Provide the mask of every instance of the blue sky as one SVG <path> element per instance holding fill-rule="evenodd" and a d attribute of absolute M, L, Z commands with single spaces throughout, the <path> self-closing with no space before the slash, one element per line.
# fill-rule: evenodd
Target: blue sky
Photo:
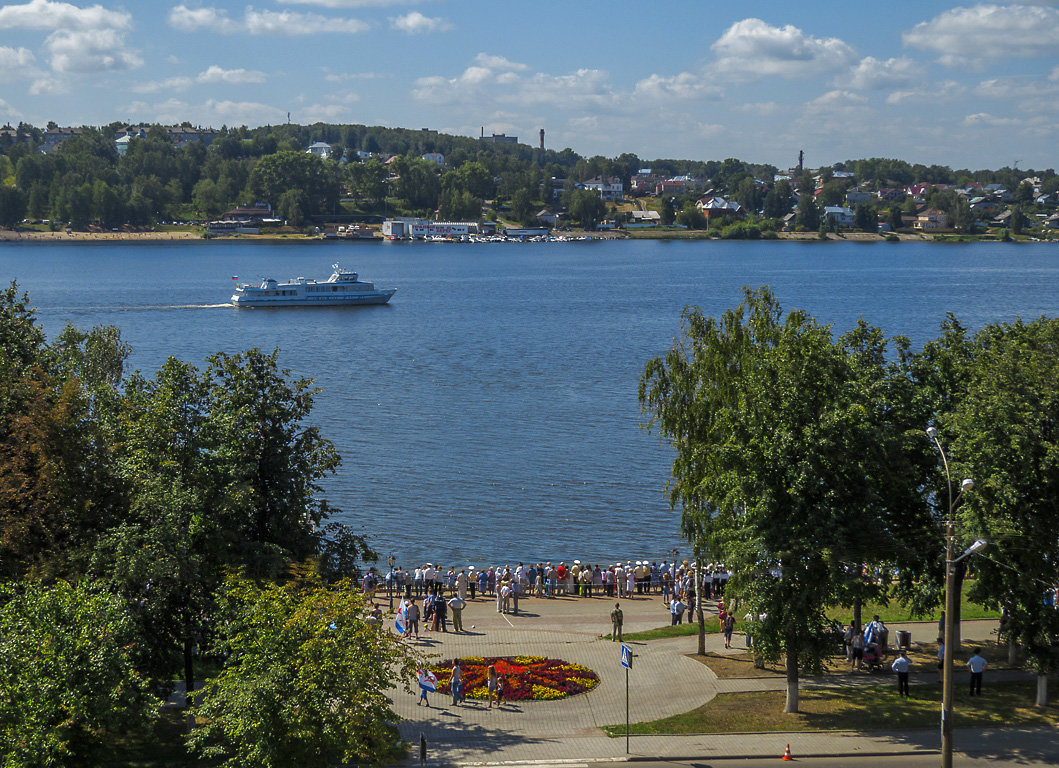
<path fill-rule="evenodd" d="M 1059 0 L 1003 4 L 932 2 L 844 3 L 560 2 L 509 3 L 478 0 L 310 0 L 87 2 L 30 1 L 0 4 L 0 121 L 98 125 L 116 120 L 253 126 L 286 121 L 352 123 L 434 129 L 452 133 L 505 132 L 533 144 L 544 127 L 548 147 L 612 156 L 629 150 L 645 158 L 740 159 L 789 167 L 803 148 L 810 167 L 873 155 L 960 167 L 1054 167 L 1059 129 Z"/>

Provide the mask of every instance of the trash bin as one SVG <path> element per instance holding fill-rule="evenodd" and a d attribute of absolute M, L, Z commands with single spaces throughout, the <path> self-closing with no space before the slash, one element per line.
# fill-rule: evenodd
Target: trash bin
<path fill-rule="evenodd" d="M 909 649 L 911 644 L 911 635 L 910 631 L 899 630 L 896 632 L 898 648 Z"/>

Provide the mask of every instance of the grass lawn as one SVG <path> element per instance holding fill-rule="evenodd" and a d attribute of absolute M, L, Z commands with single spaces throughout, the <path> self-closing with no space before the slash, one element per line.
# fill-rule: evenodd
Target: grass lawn
<path fill-rule="evenodd" d="M 868 601 L 862 607 L 862 623 L 867 624 L 876 613 L 886 623 L 903 623 L 913 621 L 937 621 L 940 617 L 941 611 L 940 607 L 925 615 L 913 616 L 908 608 L 891 600 L 888 605 Z M 969 601 L 968 593 L 974 583 L 972 579 L 963 583 L 960 620 L 985 619 L 999 618 L 999 612 L 991 611 L 980 605 Z M 828 614 L 829 618 L 847 623 L 852 619 L 852 608 L 835 606 L 829 609 Z"/>
<path fill-rule="evenodd" d="M 746 652 L 725 655 L 710 652 L 703 656 L 687 653 L 688 657 L 707 666 L 720 678 L 745 678 L 784 677 L 786 673 L 785 663 L 781 660 L 775 663 L 767 663 L 761 668 L 755 668 L 753 654 Z M 1007 647 L 999 647 L 994 644 L 980 644 L 966 642 L 955 652 L 954 667 L 961 671 L 975 649 L 980 649 L 981 655 L 988 661 L 990 670 L 1013 669 L 1007 665 Z M 911 672 L 935 674 L 937 669 L 937 643 L 917 643 L 908 653 L 912 663 Z M 842 655 L 836 655 L 827 660 L 824 666 L 824 675 L 851 675 L 849 664 Z M 882 665 L 883 672 L 888 673 L 898 650 L 891 647 Z M 870 674 L 859 669 L 854 675 Z"/>
<path fill-rule="evenodd" d="M 623 632 L 623 641 L 639 641 L 666 638 L 698 635 L 698 621 L 670 626 L 665 626 L 640 632 Z M 719 621 L 716 616 L 705 616 L 705 629 L 707 633 L 720 633 Z M 606 634 L 604 639 L 610 639 L 612 635 Z"/>
<path fill-rule="evenodd" d="M 639 734 L 748 733 L 754 732 L 937 728 L 940 710 L 941 685 L 912 685 L 910 698 L 903 699 L 896 694 L 896 684 L 867 688 L 857 687 L 803 690 L 800 696 L 800 714 L 783 715 L 785 693 L 781 691 L 724 694 L 690 712 L 653 721 L 632 724 L 629 732 Z M 955 727 L 993 727 L 1017 725 L 1054 725 L 1059 723 L 1059 704 L 1037 709 L 1033 704 L 1036 688 L 1034 681 L 985 684 L 982 697 L 970 698 L 961 685 L 955 689 Z M 624 736 L 625 726 L 621 724 L 604 727 L 609 736 Z"/>

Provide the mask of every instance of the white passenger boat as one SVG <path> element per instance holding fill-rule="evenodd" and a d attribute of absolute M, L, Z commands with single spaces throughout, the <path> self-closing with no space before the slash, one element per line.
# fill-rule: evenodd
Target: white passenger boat
<path fill-rule="evenodd" d="M 234 277 L 236 289 L 230 300 L 235 307 L 325 306 L 386 304 L 397 289 L 376 289 L 373 283 L 359 280 L 356 272 L 342 269 L 338 264 L 333 264 L 334 271 L 326 281 L 320 282 L 300 277 L 286 283 L 279 283 L 271 278 L 264 278 L 259 286 L 238 283 L 238 279 Z"/>

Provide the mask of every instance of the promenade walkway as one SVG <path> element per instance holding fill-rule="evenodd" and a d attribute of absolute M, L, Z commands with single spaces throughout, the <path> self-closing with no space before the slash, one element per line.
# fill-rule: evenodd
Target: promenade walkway
<path fill-rule="evenodd" d="M 403 718 L 402 735 L 415 745 L 426 736 L 429 764 L 556 763 L 626 759 L 624 738 L 607 738 L 599 728 L 625 720 L 625 674 L 618 644 L 601 637 L 610 631 L 609 615 L 614 599 L 568 597 L 551 599 L 523 598 L 519 615 L 497 614 L 494 600 L 478 598 L 464 612 L 465 633 L 421 633 L 418 649 L 442 659 L 472 656 L 541 655 L 587 665 L 600 675 L 600 684 L 591 692 L 555 702 L 506 702 L 500 709 L 471 701 L 454 708 L 445 694 L 431 694 L 431 708 L 416 707 L 416 696 L 400 691 L 393 694 L 396 712 Z M 718 679 L 708 667 L 686 656 L 697 648 L 697 637 L 688 637 L 628 643 L 636 654 L 631 675 L 630 713 L 632 721 L 650 720 L 691 710 L 726 692 L 783 689 L 783 679 Z M 632 757 L 749 756 L 779 756 L 788 742 L 796 755 L 915 752 L 937 749 L 937 735 L 933 730 L 898 734 L 819 733 L 739 734 L 719 736 L 633 736 L 630 750 Z M 658 596 L 621 600 L 627 634 L 668 624 L 669 612 Z M 995 621 L 963 622 L 963 637 L 988 643 L 994 637 Z M 891 625 L 891 631 L 910 629 L 914 641 L 933 641 L 937 626 L 930 624 Z M 877 685 L 881 679 L 867 674 L 839 678 L 846 685 Z M 721 635 L 707 635 L 707 650 L 724 653 Z M 1055 737 L 1026 729 L 1025 745 Z M 806 680 L 807 685 L 836 684 L 833 677 L 826 681 Z M 737 635 L 732 652 L 740 651 L 744 639 Z M 912 682 L 934 682 L 932 673 Z"/>

